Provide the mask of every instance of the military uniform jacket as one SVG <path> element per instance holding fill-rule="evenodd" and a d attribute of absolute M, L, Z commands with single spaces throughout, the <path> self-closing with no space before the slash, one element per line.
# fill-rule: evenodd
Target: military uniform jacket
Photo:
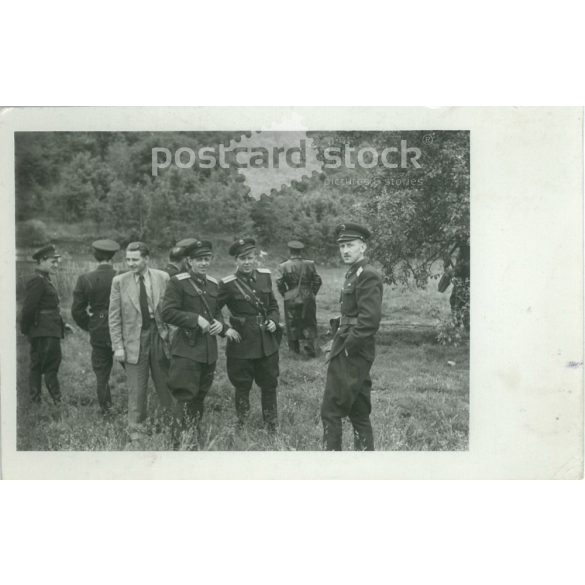
<path fill-rule="evenodd" d="M 292 258 L 279 265 L 279 275 L 276 282 L 279 292 L 286 298 L 286 293 L 293 290 L 298 287 L 302 272 L 302 279 L 299 293 L 302 299 L 312 299 L 318 292 L 322 284 L 322 280 L 316 270 L 315 264 L 313 261 L 300 258 Z"/>
<path fill-rule="evenodd" d="M 90 343 L 95 346 L 111 346 L 108 319 L 109 304 L 112 281 L 116 273 L 111 264 L 104 264 L 98 266 L 95 270 L 79 276 L 73 294 L 73 302 L 71 310 L 72 317 L 78 326 L 90 334 Z"/>
<path fill-rule="evenodd" d="M 33 276 L 27 281 L 25 288 L 25 296 L 21 313 L 20 326 L 21 332 L 29 337 L 51 337 L 64 338 L 64 325 L 60 313 L 58 293 L 48 274 L 37 270 Z"/>
<path fill-rule="evenodd" d="M 233 328 L 240 333 L 242 339 L 239 343 L 228 341 L 226 351 L 226 356 L 242 359 L 255 359 L 271 355 L 279 350 L 279 345 L 276 333 L 269 333 L 261 323 L 264 319 L 271 320 L 278 326 L 280 317 L 278 303 L 273 293 L 270 271 L 266 269 L 261 268 L 253 271 L 249 277 L 239 273 L 233 274 L 221 280 L 220 285 L 218 304 L 221 309 L 226 304 L 231 314 L 230 323 Z M 247 293 L 246 286 L 250 287 L 262 302 L 266 313 L 265 317 L 255 304 L 246 298 L 238 288 L 236 283 L 239 279 L 244 283 L 243 290 Z"/>
<path fill-rule="evenodd" d="M 340 296 L 341 314 L 341 324 L 333 340 L 330 357 L 332 358 L 343 351 L 346 351 L 348 355 L 360 355 L 369 361 L 373 362 L 375 355 L 375 335 L 380 325 L 383 288 L 382 276 L 372 267 L 367 266 L 366 261 L 362 260 L 354 265 L 348 270 Z M 343 316 L 357 320 L 356 324 L 343 324 Z"/>
<path fill-rule="evenodd" d="M 172 277 L 182 272 L 181 269 L 174 264 L 170 263 L 168 263 L 166 267 L 165 266 L 164 271 L 168 273 L 170 277 Z"/>
<path fill-rule="evenodd" d="M 211 323 L 212 319 L 216 319 L 224 325 L 221 335 L 227 330 L 221 311 L 218 306 L 219 283 L 214 277 L 199 278 L 190 272 L 182 272 L 171 278 L 167 286 L 162 307 L 162 318 L 168 324 L 178 327 L 177 331 L 173 336 L 171 346 L 171 354 L 207 364 L 216 363 L 218 354 L 217 345 L 217 337 L 203 332 L 197 323 L 200 315 Z M 207 301 L 211 315 L 209 313 L 201 296 L 193 285 L 194 283 Z"/>

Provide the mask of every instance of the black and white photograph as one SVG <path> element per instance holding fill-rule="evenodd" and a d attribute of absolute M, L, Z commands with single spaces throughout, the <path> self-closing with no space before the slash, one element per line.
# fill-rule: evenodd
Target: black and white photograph
<path fill-rule="evenodd" d="M 146 465 L 158 476 L 219 477 L 375 477 L 574 475 L 582 460 L 582 414 L 574 406 L 582 400 L 582 336 L 574 324 L 583 310 L 576 294 L 582 273 L 562 268 L 571 258 L 546 245 L 557 213 L 564 217 L 564 246 L 574 252 L 581 233 L 580 202 L 581 109 L 452 108 L 448 110 L 352 108 L 49 109 L 13 110 L 1 137 L 13 150 L 2 162 L 13 182 L 3 184 L 13 203 L 6 233 L 14 237 L 4 257 L 15 277 L 3 312 L 14 328 L 3 355 L 3 454 L 19 469 L 30 459 L 29 473 L 134 476 Z M 542 151 L 557 153 L 557 166 L 540 165 Z M 528 255 L 541 263 L 537 273 L 522 258 Z"/>
<path fill-rule="evenodd" d="M 240 132 L 19 132 L 15 133 L 16 291 L 18 314 L 17 450 L 39 451 L 194 450 L 273 451 L 364 450 L 457 451 L 469 448 L 470 259 L 470 131 L 248 131 Z"/>

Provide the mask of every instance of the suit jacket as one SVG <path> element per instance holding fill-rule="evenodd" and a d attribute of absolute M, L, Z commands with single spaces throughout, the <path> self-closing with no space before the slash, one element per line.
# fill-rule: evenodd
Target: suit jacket
<path fill-rule="evenodd" d="M 330 359 L 345 350 L 350 355 L 359 355 L 373 363 L 375 356 L 375 335 L 380 325 L 383 288 L 382 276 L 373 268 L 367 265 L 363 260 L 351 266 L 346 275 L 340 298 L 342 320 L 344 316 L 356 319 L 358 323 L 352 324 L 341 324 L 333 340 Z"/>
<path fill-rule="evenodd" d="M 166 289 L 162 310 L 162 316 L 166 323 L 179 328 L 173 337 L 171 347 L 171 354 L 207 364 L 216 363 L 218 354 L 216 337 L 202 332 L 198 324 L 199 314 L 210 322 L 215 319 L 223 323 L 222 335 L 227 328 L 223 322 L 223 316 L 217 305 L 219 282 L 214 278 L 208 275 L 205 279 L 198 278 L 191 272 L 182 272 L 172 277 Z M 194 287 L 193 282 L 205 297 L 205 302 Z"/>
<path fill-rule="evenodd" d="M 102 264 L 92 271 L 79 276 L 73 294 L 73 301 L 71 311 L 72 317 L 80 328 L 90 333 L 90 343 L 95 346 L 106 347 L 111 346 L 108 322 L 108 315 L 109 303 L 112 281 L 116 274 L 112 264 Z"/>
<path fill-rule="evenodd" d="M 132 271 L 115 276 L 112 282 L 109 309 L 109 328 L 113 350 L 125 349 L 126 353 L 126 361 L 132 365 L 138 362 L 140 347 L 140 338 L 142 327 L 142 318 L 139 297 L 139 286 L 136 282 L 134 273 Z M 152 300 L 154 307 L 154 318 L 159 335 L 163 341 L 163 345 L 166 356 L 170 357 L 168 343 L 169 331 L 162 318 L 161 312 L 162 304 L 169 276 L 165 271 L 149 268 L 152 290 Z"/>

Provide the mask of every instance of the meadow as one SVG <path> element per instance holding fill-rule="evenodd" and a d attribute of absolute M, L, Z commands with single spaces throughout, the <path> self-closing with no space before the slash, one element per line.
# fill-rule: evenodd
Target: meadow
<path fill-rule="evenodd" d="M 372 369 L 372 420 L 377 450 L 464 450 L 468 448 L 469 421 L 469 341 L 455 346 L 438 344 L 437 339 L 438 328 L 449 319 L 449 293 L 439 294 L 433 280 L 427 288 L 385 286 L 382 323 L 377 339 L 377 356 Z M 151 451 L 173 449 L 168 420 L 154 413 L 148 422 L 148 437 L 138 444 L 128 442 L 126 431 L 127 393 L 123 368 L 115 363 L 110 382 L 114 404 L 113 414 L 106 419 L 99 413 L 87 334 L 76 327 L 70 316 L 71 294 L 78 274 L 94 268 L 91 259 L 72 250 L 64 255 L 61 268 L 55 279 L 61 298 L 63 316 L 74 329 L 62 342 L 63 360 L 59 374 L 64 401 L 59 407 L 52 405 L 45 388 L 41 405 L 30 404 L 27 387 L 28 341 L 17 332 L 17 388 L 18 400 L 17 423 L 17 449 L 22 450 L 138 450 Z M 226 376 L 222 339 L 214 384 L 206 400 L 206 412 L 201 424 L 200 449 L 208 450 L 320 450 L 322 431 L 319 411 L 326 370 L 323 355 L 310 359 L 290 353 L 284 338 L 280 353 L 280 379 L 278 391 L 279 429 L 274 436 L 262 429 L 259 388 L 252 390 L 250 422 L 244 429 L 236 429 L 233 390 Z M 339 293 L 345 272 L 344 266 L 318 267 L 324 283 L 317 298 L 320 345 L 328 342 L 328 320 L 338 314 Z M 17 265 L 17 299 L 21 300 L 23 282 L 35 267 L 24 259 L 30 251 L 20 250 Z M 210 274 L 222 278 L 233 271 L 233 264 L 222 254 L 214 264 Z M 344 425 L 344 449 L 353 449 L 351 427 L 348 421 Z M 264 265 L 273 270 L 280 259 L 269 255 L 264 258 Z M 186 448 L 192 439 L 186 432 L 180 448 Z M 152 266 L 164 266 L 164 258 L 153 258 Z M 153 406 L 156 399 L 151 386 L 150 397 Z"/>

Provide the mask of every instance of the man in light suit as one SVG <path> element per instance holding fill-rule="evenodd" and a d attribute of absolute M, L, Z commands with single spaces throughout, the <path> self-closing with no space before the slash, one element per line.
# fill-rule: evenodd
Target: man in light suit
<path fill-rule="evenodd" d="M 113 277 L 109 309 L 109 326 L 114 358 L 125 366 L 128 386 L 128 422 L 131 440 L 139 440 L 142 435 L 142 425 L 147 415 L 147 386 L 150 372 L 161 406 L 171 411 L 173 407 L 173 400 L 167 386 L 169 360 L 168 329 L 161 317 L 161 307 L 169 277 L 166 272 L 149 267 L 150 254 L 147 245 L 141 242 L 133 242 L 126 247 L 126 262 L 130 272 Z"/>

